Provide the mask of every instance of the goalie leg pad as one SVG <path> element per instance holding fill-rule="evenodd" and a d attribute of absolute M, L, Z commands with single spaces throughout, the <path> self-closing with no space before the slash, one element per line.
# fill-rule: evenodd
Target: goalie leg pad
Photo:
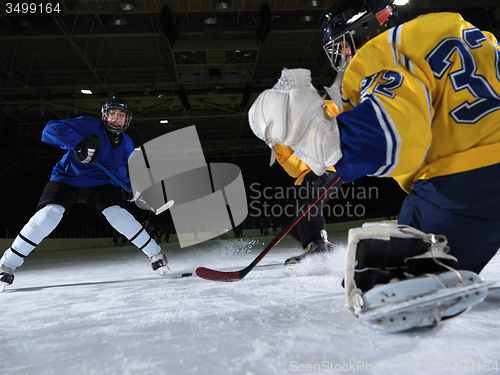
<path fill-rule="evenodd" d="M 447 254 L 448 250 L 446 238 L 442 236 L 436 236 L 432 234 L 426 234 L 412 227 L 397 225 L 393 222 L 374 223 L 366 223 L 360 228 L 354 228 L 349 231 L 346 270 L 345 276 L 346 292 L 348 296 L 352 289 L 357 288 L 364 292 L 379 284 L 384 284 L 394 279 L 406 279 L 406 273 L 415 276 L 427 273 L 442 272 L 446 270 L 442 263 L 453 268 L 457 262 L 456 258 Z"/>
<path fill-rule="evenodd" d="M 349 234 L 345 275 L 344 282 L 348 309 L 355 320 L 361 321 L 369 328 L 384 332 L 395 332 L 412 328 L 437 324 L 443 318 L 455 315 L 484 300 L 488 286 L 474 272 L 453 270 L 458 260 L 448 254 L 447 239 L 443 236 L 427 234 L 407 226 L 399 226 L 392 222 L 366 223 L 360 228 L 350 229 Z"/>
<path fill-rule="evenodd" d="M 399 332 L 419 327 L 436 326 L 445 318 L 458 316 L 477 304 L 483 302 L 486 297 L 489 284 L 485 282 L 475 273 L 468 271 L 459 271 L 457 272 L 444 272 L 438 275 L 432 274 L 378 286 L 363 294 L 362 299 L 362 304 L 355 314 L 355 318 L 367 327 L 375 331 L 387 333 Z"/>

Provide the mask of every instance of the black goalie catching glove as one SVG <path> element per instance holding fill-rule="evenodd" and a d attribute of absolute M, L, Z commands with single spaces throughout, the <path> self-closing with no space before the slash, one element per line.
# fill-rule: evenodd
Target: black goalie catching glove
<path fill-rule="evenodd" d="M 88 136 L 83 139 L 77 146 L 75 152 L 75 158 L 84 164 L 87 164 L 95 161 L 99 148 L 99 137 L 95 136 Z"/>

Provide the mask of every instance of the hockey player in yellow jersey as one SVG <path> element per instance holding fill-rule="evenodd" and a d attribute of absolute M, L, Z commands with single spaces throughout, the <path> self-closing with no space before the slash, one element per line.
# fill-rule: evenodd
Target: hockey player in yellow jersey
<path fill-rule="evenodd" d="M 346 295 L 350 312 L 371 328 L 388 332 L 435 324 L 445 318 L 456 315 L 485 298 L 485 284 L 477 275 L 500 248 L 500 178 L 500 47 L 493 34 L 480 30 L 455 13 L 429 14 L 390 28 L 395 12 L 392 0 L 340 0 L 325 17 L 323 25 L 324 48 L 333 67 L 343 76 L 341 98 L 344 111 L 333 119 L 326 118 L 321 108 L 321 98 L 299 70 L 289 72 L 292 88 L 285 92 L 267 90 L 258 97 L 249 112 L 249 121 L 254 133 L 269 145 L 284 144 L 292 148 L 296 156 L 309 165 L 316 174 L 322 174 L 328 166 L 333 166 L 346 184 L 363 176 L 394 177 L 408 194 L 401 207 L 397 225 L 390 223 L 367 225 L 350 231 L 345 279 Z M 393 295 L 396 279 L 401 288 L 397 291 L 400 315 L 388 313 L 385 296 Z M 372 301 L 385 310 L 385 314 L 365 314 L 373 309 Z M 415 289 L 428 296 L 416 302 Z M 472 289 L 477 299 L 466 302 Z M 427 308 L 410 310 L 425 301 Z M 436 298 L 436 294 L 454 297 Z M 432 298 L 439 302 L 429 304 Z"/>
<path fill-rule="evenodd" d="M 355 109 L 360 114 L 366 106 L 371 115 L 383 117 L 372 120 L 379 125 L 369 132 L 357 132 L 364 137 L 374 136 L 375 131 L 383 132 L 384 142 L 376 142 L 383 151 L 372 155 L 381 156 L 378 162 L 371 160 L 359 169 L 359 161 L 364 159 L 357 146 L 356 169 L 349 168 L 348 155 L 338 168 L 350 171 L 342 174 L 346 180 L 353 180 L 363 175 L 394 176 L 406 191 L 411 190 L 413 181 L 475 169 L 500 162 L 500 135 L 498 124 L 500 101 L 499 61 L 500 55 L 497 42 L 491 33 L 483 32 L 464 21 L 459 14 L 449 13 L 427 15 L 393 28 L 364 46 L 357 52 L 346 70 L 343 83 L 344 110 Z M 342 122 L 347 126 L 352 120 Z"/>

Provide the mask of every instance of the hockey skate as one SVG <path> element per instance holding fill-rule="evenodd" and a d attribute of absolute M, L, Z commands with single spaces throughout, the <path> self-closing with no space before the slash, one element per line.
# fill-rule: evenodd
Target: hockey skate
<path fill-rule="evenodd" d="M 473 272 L 455 270 L 456 258 L 448 254 L 447 239 L 441 235 L 426 234 L 408 226 L 398 226 L 393 223 L 386 223 L 365 223 L 362 228 L 350 229 L 349 235 L 345 276 L 345 289 L 348 308 L 354 320 L 375 331 L 388 333 L 408 330 L 413 328 L 435 326 L 443 320 L 462 314 L 486 298 L 489 285 Z"/>
<path fill-rule="evenodd" d="M 1 265 L 0 266 L 0 292 L 1 292 L 8 286 L 12 284 L 14 279 L 13 270 L 5 266 Z"/>
<path fill-rule="evenodd" d="M 151 257 L 151 265 L 153 270 L 157 272 L 160 276 L 164 276 L 168 275 L 171 271 L 168 265 L 168 261 L 166 257 L 162 251 L 159 252 L 159 253 Z"/>
<path fill-rule="evenodd" d="M 307 246 L 304 253 L 298 256 L 288 258 L 284 263 L 285 268 L 284 273 L 289 275 L 307 273 L 305 268 L 304 272 L 300 272 L 299 265 L 302 261 L 303 265 L 305 259 L 309 259 L 314 262 L 314 274 L 324 274 L 329 272 L 330 268 L 327 262 L 329 256 L 333 251 L 335 246 L 327 239 L 327 234 L 325 230 L 320 231 L 321 239 L 314 240 Z"/>

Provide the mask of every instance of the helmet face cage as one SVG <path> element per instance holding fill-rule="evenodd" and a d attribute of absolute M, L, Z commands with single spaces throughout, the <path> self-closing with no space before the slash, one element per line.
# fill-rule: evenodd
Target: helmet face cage
<path fill-rule="evenodd" d="M 132 111 L 127 101 L 120 98 L 112 97 L 106 101 L 103 105 L 101 109 L 102 116 L 102 120 L 107 129 L 112 132 L 118 134 L 126 130 L 130 124 L 132 117 Z M 126 114 L 125 123 L 123 126 L 118 125 L 114 125 L 107 121 L 109 110 L 117 110 L 122 111 Z"/>
<path fill-rule="evenodd" d="M 366 41 L 374 37 L 387 28 L 387 24 L 394 14 L 393 0 L 341 0 L 337 3 L 336 7 L 326 14 L 323 23 L 323 33 L 324 49 L 330 62 L 332 67 L 337 71 L 344 71 L 353 56 Z"/>
<path fill-rule="evenodd" d="M 338 72 L 344 72 L 356 51 L 356 45 L 353 36 L 353 32 L 349 31 L 331 40 L 324 45 L 324 49 L 330 62 L 332 67 Z"/>

